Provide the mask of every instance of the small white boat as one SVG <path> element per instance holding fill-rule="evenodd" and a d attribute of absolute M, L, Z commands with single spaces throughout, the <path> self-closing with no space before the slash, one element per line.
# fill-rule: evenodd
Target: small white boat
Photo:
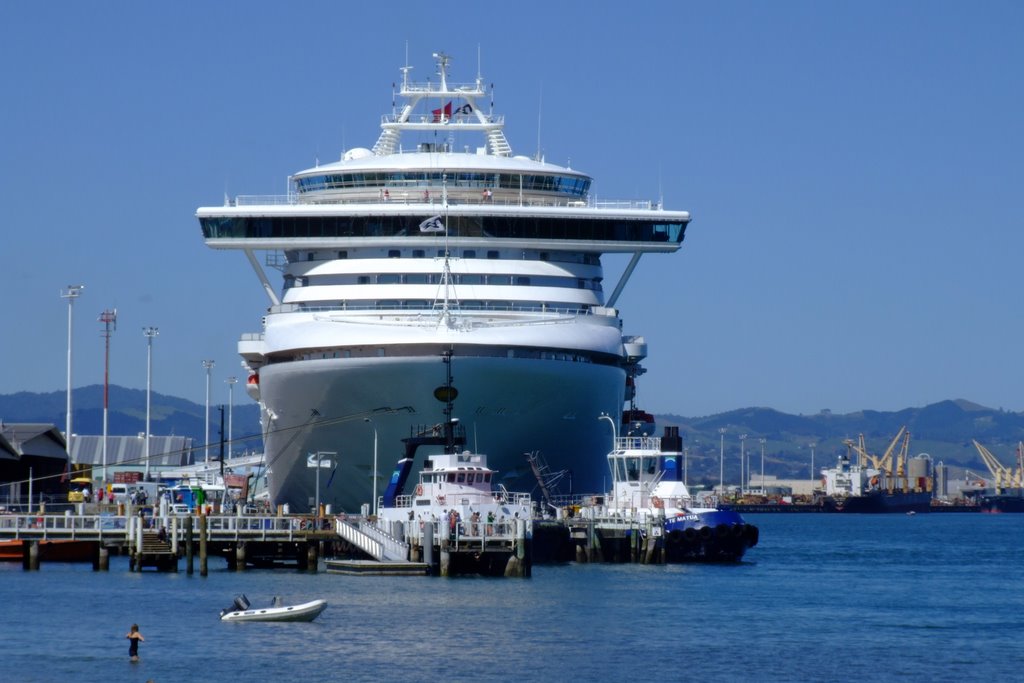
<path fill-rule="evenodd" d="M 245 595 L 240 595 L 235 598 L 232 606 L 221 611 L 220 620 L 225 621 L 267 621 L 290 622 L 308 622 L 314 620 L 326 607 L 328 603 L 324 600 L 315 600 L 295 605 L 283 605 L 280 598 L 276 597 L 272 606 L 261 608 L 251 608 L 248 600 Z"/>

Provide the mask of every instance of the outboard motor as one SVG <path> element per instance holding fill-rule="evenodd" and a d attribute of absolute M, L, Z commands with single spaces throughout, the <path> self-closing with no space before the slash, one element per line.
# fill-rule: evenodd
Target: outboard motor
<path fill-rule="evenodd" d="M 235 611 L 243 611 L 247 610 L 250 606 L 250 602 L 244 594 L 240 594 L 234 598 L 234 603 Z"/>

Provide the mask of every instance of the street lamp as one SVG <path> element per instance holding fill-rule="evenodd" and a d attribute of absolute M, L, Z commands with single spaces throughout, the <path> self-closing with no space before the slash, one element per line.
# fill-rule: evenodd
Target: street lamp
<path fill-rule="evenodd" d="M 364 418 L 364 422 L 369 423 L 372 427 L 374 436 L 373 457 L 372 501 L 372 506 L 373 514 L 377 515 L 378 498 L 377 494 L 378 480 L 378 434 L 376 426 L 374 422 L 371 418 Z"/>
<path fill-rule="evenodd" d="M 746 434 L 742 434 L 738 437 L 741 443 L 741 465 L 740 488 L 742 494 L 744 491 L 745 485 L 749 477 L 749 471 L 746 472 L 747 476 L 748 477 L 744 478 L 745 466 L 745 441 L 748 435 Z"/>
<path fill-rule="evenodd" d="M 766 495 L 764 472 L 765 454 L 765 450 L 766 438 L 760 438 L 761 452 L 761 495 Z"/>
<path fill-rule="evenodd" d="M 811 468 L 810 472 L 811 486 L 811 492 L 813 495 L 814 489 L 815 474 L 814 467 L 814 456 L 816 444 L 817 443 L 813 442 L 809 444 L 811 455 Z"/>
<path fill-rule="evenodd" d="M 320 514 L 320 487 L 319 489 L 320 478 L 321 460 L 323 456 L 336 456 L 336 452 L 317 451 L 316 456 L 316 482 L 315 505 L 315 516 L 319 518 Z M 328 468 L 332 465 L 328 460 Z"/>
<path fill-rule="evenodd" d="M 79 296 L 85 285 L 70 285 L 59 295 L 68 300 L 68 332 L 67 355 L 67 385 L 66 408 L 66 427 L 65 436 L 68 455 L 70 461 L 72 454 L 71 442 L 72 438 L 72 306 L 75 299 Z"/>
<path fill-rule="evenodd" d="M 159 334 L 157 327 L 145 327 L 142 332 L 147 339 L 147 379 L 146 402 L 146 422 L 144 451 L 145 459 L 145 480 L 148 481 L 150 473 L 150 446 L 151 430 L 150 426 L 151 418 L 151 390 L 152 368 L 152 350 L 153 338 Z"/>
<path fill-rule="evenodd" d="M 725 493 L 724 486 L 724 436 L 726 432 L 726 428 L 723 427 L 719 429 L 720 437 L 720 472 L 719 495 L 723 497 Z"/>
<path fill-rule="evenodd" d="M 228 436 L 227 440 L 228 444 L 228 452 L 227 456 L 230 461 L 233 455 L 233 388 L 237 381 L 237 377 L 231 376 L 225 380 L 229 387 L 228 424 Z"/>
<path fill-rule="evenodd" d="M 204 461 L 207 465 L 209 461 L 209 447 L 210 439 L 209 435 L 210 427 L 209 421 L 210 395 L 210 381 L 211 371 L 215 364 L 215 360 L 203 360 L 202 365 L 206 372 L 206 385 L 205 408 L 205 424 Z"/>
<path fill-rule="evenodd" d="M 104 403 L 103 412 L 102 474 L 102 480 L 106 482 L 107 472 L 108 421 L 109 403 L 109 361 L 110 339 L 116 328 L 116 320 L 117 316 L 116 309 L 111 310 L 104 310 L 99 319 L 104 325 L 104 331 L 102 335 L 105 339 Z"/>
<path fill-rule="evenodd" d="M 617 429 L 615 421 L 606 413 L 602 412 L 597 419 L 605 419 L 611 424 L 613 437 L 613 444 L 610 452 L 615 451 L 617 444 Z M 609 459 L 612 465 L 613 483 L 612 491 L 617 493 L 617 467 L 614 459 Z"/>

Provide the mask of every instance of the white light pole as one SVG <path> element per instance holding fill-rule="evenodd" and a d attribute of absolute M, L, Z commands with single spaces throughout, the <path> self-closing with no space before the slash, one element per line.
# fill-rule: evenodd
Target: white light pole
<path fill-rule="evenodd" d="M 764 474 L 765 452 L 765 447 L 766 441 L 765 437 L 760 439 L 761 451 L 761 496 L 766 494 Z"/>
<path fill-rule="evenodd" d="M 108 422 L 109 402 L 109 361 L 110 339 L 116 328 L 116 320 L 117 316 L 116 309 L 111 310 L 104 310 L 99 319 L 104 325 L 104 331 L 102 335 L 105 339 L 104 403 L 103 412 L 102 470 L 102 480 L 106 483 L 107 471 Z"/>
<path fill-rule="evenodd" d="M 815 479 L 814 462 L 814 458 L 816 443 L 812 441 L 809 445 L 811 453 L 811 469 L 810 473 L 811 485 L 811 492 L 813 496 L 815 486 L 814 485 Z"/>
<path fill-rule="evenodd" d="M 742 434 L 738 437 L 741 443 L 741 465 L 740 488 L 740 492 L 743 493 L 748 479 L 749 479 L 749 471 L 747 471 L 747 477 L 744 479 L 745 465 L 745 441 L 748 435 L 746 434 Z"/>
<path fill-rule="evenodd" d="M 209 422 L 210 394 L 210 383 L 211 371 L 215 364 L 215 360 L 203 360 L 202 365 L 206 372 L 206 385 L 205 408 L 205 424 L 204 461 L 207 465 L 209 461 L 209 445 L 210 441 L 209 432 L 210 427 Z"/>
<path fill-rule="evenodd" d="M 336 456 L 336 452 L 332 452 L 318 451 L 316 454 L 316 484 L 315 507 L 315 514 L 318 518 L 320 515 L 320 487 L 319 489 L 320 478 L 321 460 L 323 456 Z M 328 466 L 330 466 L 330 461 L 328 461 Z"/>
<path fill-rule="evenodd" d="M 228 459 L 231 459 L 233 454 L 233 388 L 237 381 L 237 377 L 231 376 L 225 380 L 229 387 L 228 435 L 227 444 L 227 455 Z"/>
<path fill-rule="evenodd" d="M 159 334 L 157 327 L 145 327 L 142 332 L 147 339 L 147 378 L 146 401 L 146 422 L 144 451 L 145 463 L 145 480 L 149 481 L 150 473 L 150 456 L 151 420 L 151 394 L 152 372 L 152 350 L 153 338 Z"/>
<path fill-rule="evenodd" d="M 67 355 L 67 385 L 66 408 L 66 427 L 65 436 L 68 455 L 70 461 L 72 454 L 72 353 L 72 306 L 75 299 L 79 296 L 85 285 L 70 285 L 59 295 L 68 300 L 68 332 Z"/>
<path fill-rule="evenodd" d="M 613 442 L 610 453 L 615 451 L 617 447 L 617 429 L 615 421 L 606 413 L 602 412 L 599 416 L 599 419 L 605 419 L 610 423 L 612 428 Z M 613 500 L 615 499 L 614 495 L 617 495 L 617 471 L 618 469 L 614 459 L 611 460 L 613 478 Z"/>
<path fill-rule="evenodd" d="M 369 423 L 372 427 L 374 436 L 373 455 L 372 505 L 373 514 L 376 515 L 378 510 L 378 498 L 377 494 L 378 480 L 378 434 L 376 426 L 374 422 L 371 418 L 364 418 L 364 422 Z"/>
<path fill-rule="evenodd" d="M 720 437 L 720 474 L 719 495 L 724 498 L 725 491 L 724 488 L 724 436 L 726 432 L 726 428 L 723 427 L 719 429 Z"/>

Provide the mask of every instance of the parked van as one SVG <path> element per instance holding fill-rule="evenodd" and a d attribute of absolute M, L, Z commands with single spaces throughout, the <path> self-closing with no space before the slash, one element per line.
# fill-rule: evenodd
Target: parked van
<path fill-rule="evenodd" d="M 154 506 L 159 505 L 159 493 L 160 485 L 156 482 L 146 482 L 141 481 L 130 483 L 114 483 L 110 485 L 110 492 L 113 499 L 116 503 L 126 503 L 131 502 L 132 496 L 135 493 L 136 503 L 140 502 L 140 496 L 144 496 L 144 503 L 148 506 Z"/>

